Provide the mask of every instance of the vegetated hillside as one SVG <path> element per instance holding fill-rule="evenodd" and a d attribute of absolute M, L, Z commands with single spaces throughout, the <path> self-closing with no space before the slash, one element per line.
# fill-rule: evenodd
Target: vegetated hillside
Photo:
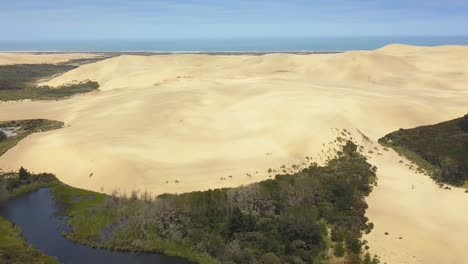
<path fill-rule="evenodd" d="M 57 88 L 45 87 L 37 87 L 36 84 L 39 80 L 52 77 L 64 73 L 77 67 L 76 64 L 81 62 L 81 60 L 75 61 L 76 60 L 70 62 L 70 64 L 27 64 L 5 65 L 0 66 L 0 101 L 4 101 L 28 99 L 40 99 L 44 100 L 49 99 L 57 99 L 70 96 L 75 94 L 89 92 L 97 89 L 99 87 L 98 82 L 84 81 L 70 85 L 66 85 Z"/>
<path fill-rule="evenodd" d="M 381 144 L 387 145 L 392 147 L 397 151 L 415 162 L 424 169 L 437 181 L 457 185 L 463 185 L 468 179 L 468 114 L 463 117 L 434 125 L 424 126 L 411 129 L 403 129 L 389 134 L 379 140 Z"/>
<path fill-rule="evenodd" d="M 359 241 L 363 232 L 370 232 L 372 225 L 365 216 L 367 205 L 364 199 L 371 191 L 376 179 L 375 170 L 356 150 L 357 146 L 349 140 L 337 157 L 329 162 L 327 166 L 321 167 L 315 164 L 293 175 L 278 175 L 273 179 L 237 188 L 208 190 L 177 195 L 162 195 L 155 199 L 146 193 L 142 194 L 135 192 L 129 197 L 122 195 L 107 196 L 73 188 L 63 185 L 52 188 L 56 200 L 67 208 L 65 212 L 70 218 L 70 224 L 73 231 L 65 235 L 70 239 L 91 245 L 121 250 L 161 251 L 167 254 L 178 255 L 200 263 L 326 263 L 333 260 L 339 263 L 378 263 L 378 260 L 365 253 L 365 243 Z M 92 201 L 78 198 L 90 196 L 97 197 Z"/>

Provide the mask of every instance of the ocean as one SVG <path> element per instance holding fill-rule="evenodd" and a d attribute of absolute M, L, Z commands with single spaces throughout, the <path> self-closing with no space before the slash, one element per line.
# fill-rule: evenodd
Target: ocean
<path fill-rule="evenodd" d="M 388 36 L 384 37 L 348 37 L 310 38 L 215 38 L 185 39 L 181 38 L 175 39 L 126 39 L 104 40 L 78 40 L 74 41 L 70 40 L 44 41 L 10 41 L 0 40 L 0 51 L 6 51 L 63 52 L 177 52 L 297 52 L 329 52 L 353 50 L 370 50 L 382 47 L 386 45 L 396 43 L 423 46 L 454 45 L 468 45 L 468 36 L 428 37 L 404 36 Z"/>

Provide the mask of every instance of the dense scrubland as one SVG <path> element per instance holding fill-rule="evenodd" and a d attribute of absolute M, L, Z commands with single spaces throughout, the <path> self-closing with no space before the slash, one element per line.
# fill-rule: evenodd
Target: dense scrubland
<path fill-rule="evenodd" d="M 371 191 L 376 181 L 376 168 L 367 163 L 366 158 L 357 152 L 357 146 L 349 140 L 335 158 L 322 167 L 314 163 L 299 172 L 287 175 L 278 175 L 273 179 L 236 188 L 219 189 L 175 195 L 169 194 L 153 197 L 146 193 L 132 192 L 129 196 L 116 192 L 111 196 L 74 188 L 60 183 L 51 173 L 33 174 L 22 168 L 17 172 L 3 173 L 0 179 L 0 194 L 4 199 L 29 191 L 44 187 L 50 187 L 57 203 L 67 216 L 72 231 L 64 234 L 72 240 L 93 246 L 119 250 L 162 252 L 169 255 L 178 255 L 199 263 L 330 263 L 379 263 L 378 259 L 366 253 L 367 245 L 359 239 L 364 232 L 370 232 L 372 225 L 364 215 L 367 205 L 364 199 Z M 19 235 L 14 235 L 18 245 L 12 250 L 5 241 L 0 243 L 0 249 L 4 252 L 2 256 L 14 263 L 32 255 L 44 255 L 24 243 Z M 2 219 L 3 226 L 9 227 L 10 231 L 18 229 Z M 31 126 L 33 132 L 37 126 Z"/>
<path fill-rule="evenodd" d="M 132 192 L 128 195 L 116 192 L 110 196 L 103 194 L 74 188 L 59 182 L 53 174 L 44 173 L 34 174 L 23 168 L 16 172 L 2 172 L 0 176 L 0 199 L 4 200 L 23 193 L 46 187 L 51 188 L 54 198 L 67 218 L 72 231 L 64 234 L 72 240 L 93 246 L 119 250 L 155 252 L 181 256 L 200 263 L 328 263 L 332 261 L 340 263 L 379 263 L 378 259 L 367 253 L 366 242 L 360 240 L 362 233 L 371 231 L 372 225 L 365 216 L 367 205 L 364 199 L 371 191 L 376 181 L 375 170 L 357 150 L 357 144 L 339 139 L 343 144 L 336 157 L 328 161 L 326 167 L 313 163 L 298 172 L 278 175 L 273 179 L 236 188 L 219 189 L 175 195 L 169 194 L 153 197 L 147 193 Z M 6 263 L 21 263 L 35 257 L 44 263 L 51 263 L 55 261 L 27 244 L 21 237 L 20 230 L 5 219 L 1 219 L 1 227 L 8 235 L 0 240 L 0 257 Z M 61 128 L 63 122 L 37 119 L 0 122 L 0 129 L 7 130 L 9 135 L 2 133 L 0 143 L 2 154 L 28 134 Z"/>
<path fill-rule="evenodd" d="M 37 87 L 37 82 L 44 79 L 51 78 L 57 75 L 62 74 L 77 67 L 76 64 L 87 62 L 90 60 L 80 61 L 70 61 L 69 63 L 55 64 L 27 64 L 5 65 L 0 65 L 0 101 L 9 101 L 26 99 L 45 100 L 50 100 L 64 98 L 77 94 L 89 92 L 98 89 L 99 86 L 97 82 L 87 81 L 66 85 L 56 88 L 45 86 Z"/>
<path fill-rule="evenodd" d="M 376 179 L 375 172 L 376 168 L 367 163 L 365 157 L 357 153 L 357 146 L 349 141 L 338 154 L 336 158 L 329 161 L 328 165 L 323 167 L 313 164 L 300 172 L 289 175 L 278 175 L 273 179 L 237 188 L 219 189 L 175 195 L 168 194 L 153 198 L 149 194 L 134 192 L 128 196 L 117 192 L 110 196 L 69 187 L 65 185 L 59 185 L 52 188 L 56 200 L 70 218 L 69 222 L 73 231 L 65 235 L 72 240 L 98 247 L 120 250 L 156 251 L 171 255 L 178 255 L 200 263 L 326 263 L 333 260 L 345 263 L 377 263 L 378 259 L 364 253 L 366 246 L 360 239 L 363 232 L 370 232 L 372 225 L 364 215 L 367 205 L 364 199 L 371 191 Z"/>
<path fill-rule="evenodd" d="M 433 125 L 423 126 L 410 129 L 401 129 L 395 132 L 389 134 L 379 140 L 380 143 L 391 147 L 398 152 L 416 163 L 421 169 L 425 171 L 438 182 L 467 187 L 468 177 L 468 114 L 463 117 Z"/>

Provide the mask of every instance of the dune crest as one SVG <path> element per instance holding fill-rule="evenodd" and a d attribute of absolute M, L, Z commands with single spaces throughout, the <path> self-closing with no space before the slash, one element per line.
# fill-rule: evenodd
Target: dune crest
<path fill-rule="evenodd" d="M 460 46 L 426 47 L 416 47 L 400 45 L 391 45 L 375 51 L 354 51 L 337 54 L 314 55 L 271 54 L 259 56 L 240 55 L 236 56 L 216 56 L 191 54 L 146 56 L 124 55 L 80 67 L 42 84 L 52 86 L 58 86 L 69 83 L 91 80 L 99 82 L 102 90 L 108 90 L 126 88 L 143 88 L 152 87 L 167 83 L 178 82 L 182 79 L 216 79 L 258 77 L 264 78 L 275 77 L 282 78 L 286 76 L 303 79 L 310 83 L 340 85 L 376 85 L 391 86 L 396 85 L 402 88 L 417 89 L 431 88 L 457 90 L 464 89 L 467 71 L 468 48 Z"/>

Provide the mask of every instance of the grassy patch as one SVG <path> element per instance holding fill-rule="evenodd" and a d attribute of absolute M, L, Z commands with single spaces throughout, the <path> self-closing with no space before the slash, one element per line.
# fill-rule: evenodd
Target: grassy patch
<path fill-rule="evenodd" d="M 46 255 L 32 246 L 27 244 L 23 237 L 21 235 L 21 230 L 10 222 L 0 216 L 0 263 L 10 264 L 17 263 L 27 263 L 50 264 L 54 264 L 59 262 L 54 258 Z"/>
<path fill-rule="evenodd" d="M 74 95 L 79 94 L 85 93 L 97 90 L 99 86 L 97 82 L 88 81 L 82 83 L 66 85 L 61 87 L 56 88 L 48 87 L 29 87 L 21 89 L 0 90 L 0 101 L 12 101 L 28 99 L 37 100 L 55 100 L 69 97 Z"/>
<path fill-rule="evenodd" d="M 109 210 L 97 211 L 92 210 L 97 206 L 103 204 L 105 198 L 104 194 L 94 192 L 75 188 L 62 184 L 51 188 L 56 202 L 70 218 L 70 224 L 73 226 L 74 232 L 68 234 L 69 238 L 80 241 L 81 240 L 99 240 L 102 229 L 106 227 L 112 223 L 114 213 Z"/>

